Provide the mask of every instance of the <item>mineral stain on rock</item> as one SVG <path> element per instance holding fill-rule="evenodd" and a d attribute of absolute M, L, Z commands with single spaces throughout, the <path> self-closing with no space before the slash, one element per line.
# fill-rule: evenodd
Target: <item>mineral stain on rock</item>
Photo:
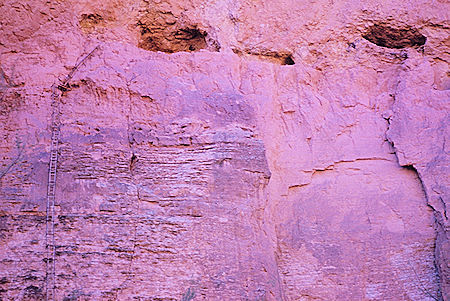
<path fill-rule="evenodd" d="M 399 49 L 409 47 L 416 47 L 424 45 L 426 42 L 427 38 L 418 31 L 417 29 L 409 27 L 401 28 L 395 28 L 388 25 L 380 24 L 375 24 L 368 29 L 367 33 L 363 35 L 363 38 L 379 46 L 389 48 Z"/>

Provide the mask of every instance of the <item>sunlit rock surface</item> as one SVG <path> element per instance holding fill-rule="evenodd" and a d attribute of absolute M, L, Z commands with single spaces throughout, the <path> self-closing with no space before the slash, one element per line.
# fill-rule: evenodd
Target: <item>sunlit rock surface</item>
<path fill-rule="evenodd" d="M 0 3 L 0 134 L 0 300 L 44 300 L 46 296 L 46 228 L 47 184 L 51 145 L 52 85 L 59 85 L 74 71 L 68 85 L 59 88 L 61 130 L 56 187 L 55 244 L 56 300 L 450 300 L 448 186 L 449 63 L 449 3 L 442 1 L 182 1 L 4 1 Z"/>

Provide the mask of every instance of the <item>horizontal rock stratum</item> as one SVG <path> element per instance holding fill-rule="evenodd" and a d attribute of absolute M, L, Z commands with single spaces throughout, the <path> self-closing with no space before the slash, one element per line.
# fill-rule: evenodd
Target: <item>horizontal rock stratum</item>
<path fill-rule="evenodd" d="M 1 0 L 0 13 L 0 300 L 281 300 L 450 300 L 449 183 L 449 116 L 450 4 L 446 1 L 393 0 L 355 1 L 332 0 L 300 1 L 217 0 L 31 1 Z"/>

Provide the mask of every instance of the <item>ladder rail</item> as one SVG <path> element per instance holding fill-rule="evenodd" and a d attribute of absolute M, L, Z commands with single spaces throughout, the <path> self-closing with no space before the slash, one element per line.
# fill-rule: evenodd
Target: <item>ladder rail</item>
<path fill-rule="evenodd" d="M 45 279 L 46 301 L 55 301 L 56 285 L 56 269 L 55 220 L 56 213 L 55 211 L 56 185 L 60 131 L 60 108 L 62 93 L 69 88 L 69 83 L 80 66 L 84 64 L 101 45 L 98 45 L 74 66 L 69 74 L 58 84 L 53 84 L 51 88 L 51 123 L 50 127 L 51 133 L 51 139 L 49 165 L 47 188 L 46 223 L 45 245 L 46 249 L 46 277 Z"/>
<path fill-rule="evenodd" d="M 46 300 L 51 301 L 55 300 L 56 278 L 56 260 L 55 231 L 55 199 L 58 156 L 58 150 L 60 133 L 59 114 L 60 94 L 57 90 L 55 84 L 52 87 L 52 101 L 51 105 L 52 109 L 51 122 L 51 141 L 47 190 L 46 222 L 46 237 L 45 241 L 46 245 Z"/>

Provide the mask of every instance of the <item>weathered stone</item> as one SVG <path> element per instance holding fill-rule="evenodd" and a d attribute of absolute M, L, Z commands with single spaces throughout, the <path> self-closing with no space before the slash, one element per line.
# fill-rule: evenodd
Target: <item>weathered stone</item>
<path fill-rule="evenodd" d="M 56 300 L 348 300 L 449 300 L 448 179 L 448 106 L 450 81 L 448 71 L 448 3 L 441 1 L 284 1 L 62 1 L 5 1 L 0 4 L 1 21 L 0 66 L 0 300 L 44 300 L 46 292 L 46 263 L 52 263 L 45 249 L 48 165 L 51 150 L 52 84 L 61 95 L 60 112 L 61 129 L 56 187 L 55 242 Z"/>

